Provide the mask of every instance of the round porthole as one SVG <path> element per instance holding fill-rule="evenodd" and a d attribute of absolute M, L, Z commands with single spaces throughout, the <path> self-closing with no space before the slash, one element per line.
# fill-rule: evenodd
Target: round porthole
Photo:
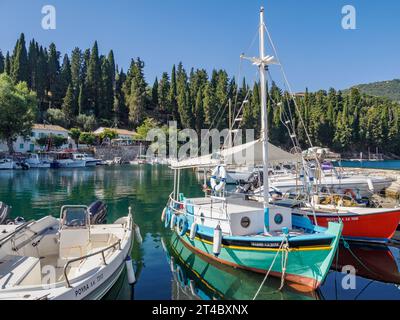
<path fill-rule="evenodd" d="M 249 227 L 251 222 L 250 219 L 251 218 L 245 217 L 244 216 L 241 220 L 241 225 L 243 228 L 247 228 Z"/>
<path fill-rule="evenodd" d="M 274 220 L 275 224 L 279 225 L 282 224 L 283 220 L 283 216 L 280 214 L 276 214 L 274 218 Z"/>

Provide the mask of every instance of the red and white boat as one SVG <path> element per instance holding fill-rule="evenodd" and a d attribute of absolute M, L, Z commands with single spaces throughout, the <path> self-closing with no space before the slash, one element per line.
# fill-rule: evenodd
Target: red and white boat
<path fill-rule="evenodd" d="M 314 209 L 310 207 L 301 207 L 297 214 L 307 215 L 313 222 L 319 226 L 326 227 L 329 222 L 339 221 L 340 218 L 343 223 L 343 229 L 342 236 L 349 240 L 353 240 L 373 242 L 380 242 L 384 243 L 389 241 L 395 234 L 400 221 L 400 208 L 380 208 L 346 207 L 337 207 L 322 205 L 315 205 Z"/>

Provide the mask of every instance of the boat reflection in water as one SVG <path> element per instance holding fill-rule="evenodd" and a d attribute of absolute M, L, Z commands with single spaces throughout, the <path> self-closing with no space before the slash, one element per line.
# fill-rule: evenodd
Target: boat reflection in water
<path fill-rule="evenodd" d="M 186 247 L 176 234 L 175 232 L 170 239 L 163 238 L 163 246 L 173 275 L 172 294 L 172 300 L 252 300 L 263 280 L 263 275 L 232 268 L 216 262 L 194 253 Z M 306 290 L 300 292 L 287 284 L 282 291 L 278 291 L 280 284 L 280 279 L 269 277 L 257 298 L 261 300 L 312 300 L 319 299 L 319 295 L 317 291 L 310 291 L 308 287 L 300 287 Z"/>
<path fill-rule="evenodd" d="M 372 299 L 393 300 L 400 300 L 400 249 L 397 247 L 382 245 L 376 245 L 352 243 L 339 246 L 339 254 L 332 264 L 332 268 L 337 272 L 331 272 L 328 276 L 325 283 L 321 288 L 320 293 L 323 298 L 329 300 L 368 300 Z M 351 287 L 352 283 L 348 275 L 344 270 L 345 267 L 353 267 L 356 273 L 356 277 L 353 283 L 354 287 Z M 343 287 L 343 283 L 347 287 L 347 289 Z"/>
<path fill-rule="evenodd" d="M 286 283 L 282 291 L 278 291 L 280 280 L 272 277 L 268 278 L 257 299 L 264 300 L 337 300 L 400 299 L 400 248 L 383 245 L 357 244 L 353 243 L 348 246 L 340 245 L 339 254 L 332 264 L 332 269 L 323 285 L 318 291 L 311 292 L 294 284 Z M 172 300 L 252 300 L 263 280 L 263 276 L 253 273 L 228 267 L 196 254 L 186 247 L 175 233 L 171 237 L 162 239 L 163 246 L 173 275 L 172 294 Z M 356 272 L 355 288 L 346 289 L 342 286 L 344 282 L 348 284 L 345 278 L 347 274 L 342 272 L 344 266 L 353 266 Z"/>

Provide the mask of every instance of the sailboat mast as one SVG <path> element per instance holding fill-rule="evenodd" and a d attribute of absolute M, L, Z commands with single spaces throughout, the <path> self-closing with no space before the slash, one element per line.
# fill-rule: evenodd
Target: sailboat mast
<path fill-rule="evenodd" d="M 269 185 L 268 172 L 269 168 L 268 163 L 268 125 L 267 104 L 266 93 L 267 95 L 266 80 L 266 68 L 267 66 L 264 62 L 265 55 L 264 40 L 264 9 L 265 8 L 261 7 L 260 14 L 260 28 L 259 32 L 260 40 L 259 38 L 260 46 L 260 58 L 261 62 L 259 67 L 260 73 L 260 80 L 261 102 L 262 131 L 263 151 L 263 170 L 264 174 L 263 179 L 264 189 L 263 193 L 264 201 L 264 208 L 268 208 L 269 204 Z"/>

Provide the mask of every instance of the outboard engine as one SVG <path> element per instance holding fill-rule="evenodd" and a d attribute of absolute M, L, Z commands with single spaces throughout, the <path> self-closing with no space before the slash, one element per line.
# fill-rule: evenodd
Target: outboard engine
<path fill-rule="evenodd" d="M 88 210 L 90 218 L 90 222 L 92 225 L 101 224 L 106 224 L 107 206 L 104 202 L 100 201 L 94 201 L 88 208 Z"/>
<path fill-rule="evenodd" d="M 11 211 L 11 207 L 2 202 L 0 202 L 0 225 L 5 224 L 7 222 L 9 215 Z"/>

